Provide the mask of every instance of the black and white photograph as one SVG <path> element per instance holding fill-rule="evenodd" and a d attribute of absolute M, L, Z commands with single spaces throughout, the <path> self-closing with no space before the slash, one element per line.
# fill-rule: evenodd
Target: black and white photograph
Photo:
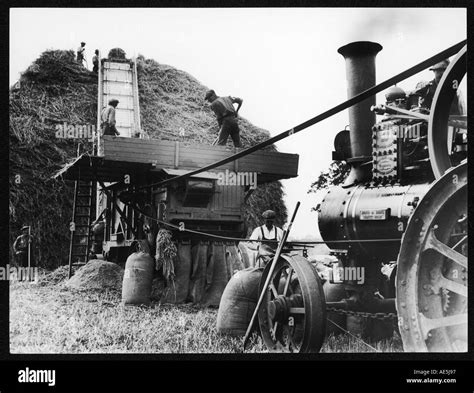
<path fill-rule="evenodd" d="M 462 7 L 412 7 L 403 8 L 348 7 L 190 8 L 9 8 L 9 15 L 8 258 L 0 268 L 0 278 L 8 286 L 8 352 L 11 356 L 50 355 L 173 355 L 177 359 L 197 354 L 272 359 L 291 354 L 291 359 L 327 359 L 342 354 L 369 356 L 416 354 L 469 357 L 468 317 L 468 144 L 467 9 Z M 402 386 L 456 390 L 456 369 L 411 370 Z M 55 386 L 55 372 L 35 373 L 32 367 L 17 372 L 18 386 Z"/>

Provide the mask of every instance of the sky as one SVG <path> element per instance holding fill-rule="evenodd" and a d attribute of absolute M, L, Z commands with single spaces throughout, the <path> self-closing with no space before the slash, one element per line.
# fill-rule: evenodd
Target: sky
<path fill-rule="evenodd" d="M 347 99 L 344 58 L 336 52 L 339 47 L 354 41 L 366 40 L 380 43 L 384 48 L 377 56 L 376 62 L 378 83 L 467 38 L 466 10 L 461 8 L 175 8 L 124 9 L 82 8 L 12 8 L 10 12 L 10 85 L 46 49 L 77 49 L 81 41 L 86 41 L 86 56 L 90 69 L 94 49 L 99 49 L 104 54 L 114 47 L 124 48 L 128 58 L 139 54 L 187 72 L 220 95 L 233 95 L 245 100 L 238 114 L 257 126 L 266 129 L 274 136 L 307 120 Z M 286 205 L 290 216 L 298 200 L 302 203 L 292 230 L 292 237 L 307 237 L 317 235 L 317 215 L 310 209 L 322 199 L 322 194 L 307 194 L 310 185 L 330 164 L 334 136 L 348 124 L 348 112 L 344 111 L 276 144 L 280 152 L 299 154 L 299 174 L 297 178 L 283 181 Z M 426 70 L 400 83 L 405 90 L 412 90 L 419 80 L 432 80 L 432 73 Z M 377 103 L 384 103 L 384 94 L 378 94 Z"/>

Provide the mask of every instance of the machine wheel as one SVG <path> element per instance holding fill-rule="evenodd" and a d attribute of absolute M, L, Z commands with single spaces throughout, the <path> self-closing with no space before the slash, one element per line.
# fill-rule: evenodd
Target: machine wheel
<path fill-rule="evenodd" d="M 412 215 L 403 238 L 398 260 L 397 277 L 397 309 L 399 318 L 398 322 L 405 352 L 467 352 L 467 167 L 465 162 L 446 173 L 433 184 Z"/>
<path fill-rule="evenodd" d="M 467 46 L 465 46 L 456 56 L 445 71 L 440 81 L 434 96 L 430 112 L 430 116 L 428 128 L 428 144 L 430 161 L 435 178 L 438 179 L 450 168 L 458 164 L 452 156 L 452 151 L 447 147 L 452 145 L 452 141 L 448 139 L 448 126 L 455 127 L 465 131 L 463 136 L 467 138 L 467 115 L 450 115 L 451 106 L 457 93 L 457 88 L 466 74 L 467 62 Z"/>
<path fill-rule="evenodd" d="M 305 353 L 310 352 L 319 352 L 325 338 L 326 320 L 326 307 L 323 286 L 316 270 L 308 260 L 298 255 L 282 255 L 276 265 L 268 288 L 263 288 L 271 263 L 267 264 L 260 282 L 260 293 L 264 290 L 265 296 L 258 315 L 262 337 L 268 349 L 272 351 L 295 352 Z"/>

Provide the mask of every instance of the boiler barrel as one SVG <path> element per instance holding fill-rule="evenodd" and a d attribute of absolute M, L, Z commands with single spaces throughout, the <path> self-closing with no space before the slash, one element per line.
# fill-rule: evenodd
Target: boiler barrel
<path fill-rule="evenodd" d="M 361 240 L 384 239 L 400 239 L 416 204 L 428 191 L 429 183 L 403 186 L 399 185 L 372 187 L 361 185 L 349 188 L 344 188 L 337 186 L 330 189 L 324 198 L 320 206 L 318 221 L 322 238 L 331 249 L 339 249 L 358 248 L 368 256 L 381 258 L 387 261 L 396 259 L 400 246 L 400 242 L 364 243 L 360 242 L 350 243 L 335 243 L 330 240 Z"/>

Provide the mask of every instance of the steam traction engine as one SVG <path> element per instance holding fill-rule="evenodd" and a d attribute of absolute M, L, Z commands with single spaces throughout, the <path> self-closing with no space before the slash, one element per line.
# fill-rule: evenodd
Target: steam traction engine
<path fill-rule="evenodd" d="M 357 281 L 355 276 L 343 275 L 342 280 L 345 295 L 339 301 L 326 303 L 320 279 L 314 267 L 305 258 L 285 254 L 278 261 L 268 288 L 261 288 L 265 293 L 264 303 L 258 314 L 263 340 L 271 350 L 318 352 L 325 337 L 326 311 L 360 313 L 384 316 L 398 316 L 398 325 L 405 351 L 459 352 L 467 351 L 467 123 L 465 115 L 449 112 L 457 94 L 456 88 L 466 74 L 466 47 L 463 48 L 447 68 L 437 88 L 430 111 L 420 107 L 416 96 L 402 102 L 375 107 L 375 96 L 350 107 L 350 131 L 343 131 L 336 136 L 333 159 L 346 161 L 352 167 L 343 185 L 331 187 L 319 207 L 319 227 L 323 238 L 344 271 L 360 271 L 365 279 Z M 349 98 L 375 85 L 375 56 L 383 47 L 373 42 L 355 42 L 339 48 L 339 53 L 345 57 Z M 385 281 L 381 269 L 388 266 L 395 266 Z M 375 113 L 384 115 L 381 121 L 375 122 Z"/>

